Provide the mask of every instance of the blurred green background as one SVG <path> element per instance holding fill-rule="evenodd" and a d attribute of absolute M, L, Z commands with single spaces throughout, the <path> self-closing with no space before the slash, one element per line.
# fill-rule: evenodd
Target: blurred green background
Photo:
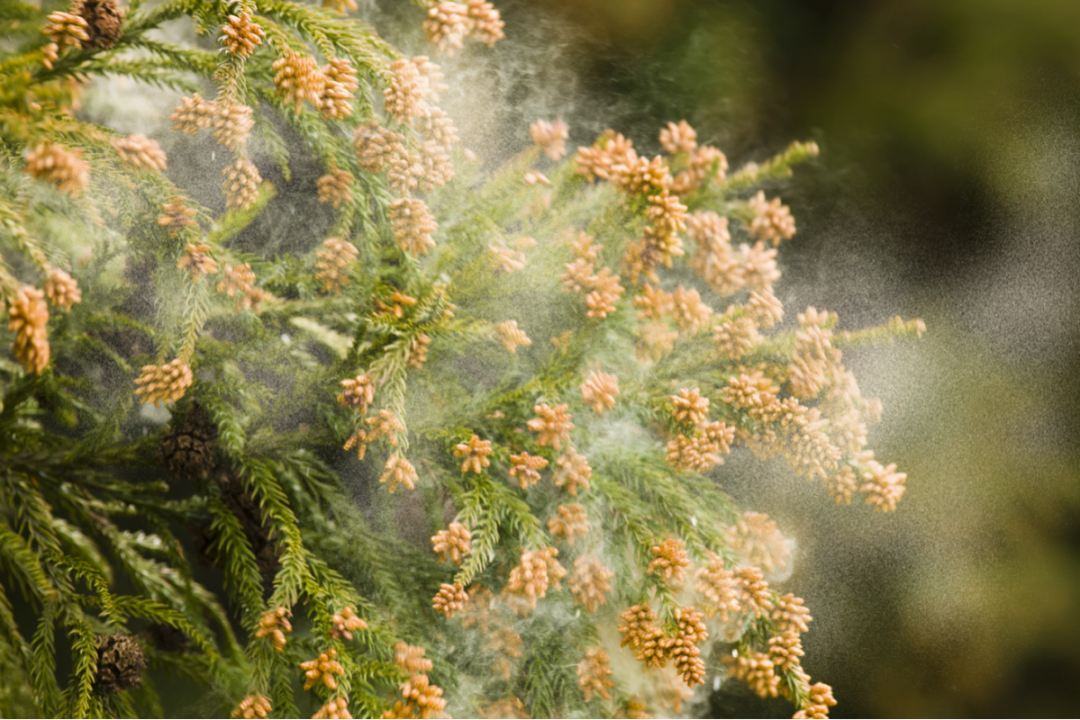
<path fill-rule="evenodd" d="M 883 398 L 886 418 L 870 435 L 879 458 L 907 471 L 909 489 L 896 514 L 882 517 L 861 506 L 833 507 L 823 491 L 774 468 L 732 458 L 728 488 L 744 505 L 771 513 L 799 543 L 796 572 L 784 587 L 804 596 L 816 616 L 806 640 L 806 670 L 836 689 L 835 716 L 1076 716 L 1080 658 L 1080 433 L 1080 102 L 1080 3 L 1069 0 L 756 0 L 500 0 L 508 37 L 492 51 L 470 50 L 447 63 L 449 78 L 471 77 L 471 91 L 451 89 L 450 104 L 468 142 L 490 160 L 521 146 L 533 118 L 560 114 L 571 124 L 571 141 L 585 145 L 607 126 L 625 133 L 646 151 L 656 151 L 659 126 L 685 118 L 736 165 L 766 157 L 793 139 L 816 140 L 823 150 L 819 161 L 778 190 L 797 218 L 799 234 L 781 253 L 785 276 L 779 287 L 790 315 L 809 304 L 840 312 L 843 328 L 881 322 L 894 314 L 923 317 L 931 330 L 921 342 L 847 354 L 867 393 Z M 791 709 L 724 688 L 703 711 L 718 716 L 781 715 Z M 477 106 L 475 87 L 486 85 L 499 102 Z M 391 25 L 404 16 L 386 7 Z M 429 52 L 418 39 L 413 52 Z"/>

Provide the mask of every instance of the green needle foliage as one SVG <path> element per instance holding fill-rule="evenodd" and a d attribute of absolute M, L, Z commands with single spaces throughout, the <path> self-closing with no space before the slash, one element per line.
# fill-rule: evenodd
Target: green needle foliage
<path fill-rule="evenodd" d="M 199 706 L 210 714 L 429 717 L 445 713 L 547 716 L 676 713 L 710 677 L 745 681 L 762 696 L 785 695 L 802 715 L 819 717 L 834 703 L 827 684 L 812 684 L 799 662 L 807 616 L 800 599 L 771 588 L 790 571 L 790 544 L 766 515 L 740 511 L 722 489 L 724 456 L 741 445 L 761 459 L 778 456 L 844 503 L 861 494 L 877 510 L 894 510 L 905 478 L 866 449 L 866 426 L 878 413 L 840 361 L 843 348 L 922 333 L 918 320 L 852 332 L 835 330 L 837 316 L 810 309 L 784 327 L 774 249 L 796 231 L 788 209 L 762 193 L 818 151 L 798 142 L 770 161 L 731 172 L 721 151 L 698 144 L 685 122 L 661 132 L 666 155 L 646 159 L 614 131 L 565 159 L 566 126 L 537 122 L 532 146 L 491 172 L 460 148 L 451 121 L 436 104 L 442 75 L 430 59 L 404 57 L 340 2 L 166 0 L 157 4 L 78 0 L 71 7 L 6 1 L 0 9 L 0 292 L 7 314 L 0 379 L 0 706 L 3 715 L 138 716 L 164 713 L 156 688 L 178 672 L 206 689 Z M 106 74 L 177 92 L 176 131 L 211 136 L 229 156 L 220 203 L 202 204 L 165 174 L 168 160 L 155 141 L 84 121 L 75 110 L 81 82 Z M 502 38 L 502 21 L 490 4 L 442 2 L 416 20 L 443 50 Z M 321 215 L 287 243 L 266 228 L 280 220 L 295 157 L 309 153 L 322 167 L 316 186 Z M 167 43 L 158 29 L 185 16 L 221 50 Z M 285 188 L 261 179 L 276 166 Z"/>

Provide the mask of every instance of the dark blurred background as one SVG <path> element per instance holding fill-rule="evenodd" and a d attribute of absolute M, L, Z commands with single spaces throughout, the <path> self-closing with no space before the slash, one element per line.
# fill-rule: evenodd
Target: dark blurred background
<path fill-rule="evenodd" d="M 868 394 L 883 398 L 886 418 L 870 435 L 879 458 L 907 470 L 909 490 L 895 515 L 881 516 L 862 506 L 834 507 L 822 491 L 779 469 L 732 458 L 726 486 L 745 506 L 771 513 L 799 543 L 796 571 L 783 588 L 804 596 L 816 617 L 805 640 L 808 672 L 835 687 L 838 716 L 1077 716 L 1080 663 L 1080 383 L 1077 371 L 1080 327 L 1080 3 L 1069 0 L 711 0 L 499 0 L 508 38 L 490 51 L 480 47 L 441 61 L 455 81 L 448 104 L 475 150 L 491 160 L 522 147 L 533 119 L 561 115 L 570 124 L 572 142 L 587 145 L 604 127 L 613 127 L 654 153 L 661 125 L 685 118 L 737 165 L 767 157 L 794 139 L 814 140 L 823 148 L 819 160 L 776 189 L 798 218 L 798 235 L 781 253 L 785 277 L 779 286 L 790 316 L 808 304 L 840 312 L 842 328 L 882 322 L 893 314 L 924 318 L 931 329 L 923 341 L 846 354 Z M 701 710 L 717 716 L 767 716 L 791 711 L 725 687 Z M 387 19 L 416 23 L 414 9 Z M 492 103 L 477 102 L 477 87 L 487 87 Z M 414 52 L 432 52 L 418 40 Z"/>

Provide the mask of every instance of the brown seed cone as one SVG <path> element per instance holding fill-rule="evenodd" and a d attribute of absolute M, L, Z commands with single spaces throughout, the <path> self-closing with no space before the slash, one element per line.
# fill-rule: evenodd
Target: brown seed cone
<path fill-rule="evenodd" d="M 589 480 L 592 476 L 592 470 L 586 457 L 582 455 L 573 447 L 568 447 L 565 453 L 556 458 L 556 469 L 554 473 L 553 481 L 556 486 L 562 488 L 572 496 L 576 497 L 579 489 L 588 490 L 590 486 Z"/>
<path fill-rule="evenodd" d="M 184 197 L 178 196 L 172 201 L 162 205 L 163 214 L 156 220 L 160 226 L 166 227 L 169 237 L 176 237 L 183 228 L 192 226 L 196 224 L 195 217 L 198 213 L 195 209 L 186 207 Z"/>
<path fill-rule="evenodd" d="M 653 546 L 651 550 L 654 557 L 649 564 L 647 572 L 657 572 L 666 584 L 677 586 L 681 585 L 685 578 L 685 570 L 689 563 L 688 555 L 685 549 L 685 543 L 682 539 L 668 538 L 656 546 Z"/>
<path fill-rule="evenodd" d="M 235 311 L 249 310 L 258 313 L 260 304 L 273 298 L 270 293 L 254 285 L 256 278 L 248 262 L 235 267 L 225 265 L 224 276 L 217 286 L 217 291 L 226 293 L 230 299 L 236 299 Z"/>
<path fill-rule="evenodd" d="M 433 608 L 438 612 L 444 615 L 449 619 L 458 611 L 463 609 L 468 599 L 468 594 L 464 589 L 460 583 L 451 584 L 443 583 L 438 593 L 433 599 Z"/>
<path fill-rule="evenodd" d="M 371 376 L 365 374 L 340 381 L 340 385 L 344 388 L 343 392 L 337 396 L 338 403 L 345 408 L 357 408 L 361 414 L 365 413 L 368 406 L 373 402 L 375 389 Z"/>
<path fill-rule="evenodd" d="M 198 133 L 199 129 L 209 127 L 211 123 L 211 117 L 215 109 L 215 104 L 207 101 L 198 93 L 193 93 L 192 97 L 185 97 L 181 99 L 181 104 L 175 108 L 170 118 L 174 123 L 174 129 L 188 135 L 194 135 Z"/>
<path fill-rule="evenodd" d="M 329 701 L 325 704 L 312 716 L 313 720 L 352 720 L 353 717 L 348 709 L 348 702 L 346 698 L 342 697 L 338 697 Z"/>
<path fill-rule="evenodd" d="M 776 667 L 783 671 L 789 670 L 800 663 L 800 659 L 804 654 L 800 637 L 797 631 L 789 630 L 769 639 L 769 656 Z"/>
<path fill-rule="evenodd" d="M 343 637 L 350 641 L 354 639 L 352 632 L 354 630 L 364 630 L 368 629 L 367 623 L 361 618 L 356 616 L 352 607 L 346 606 L 342 611 L 332 616 L 332 628 L 330 632 L 331 637 L 337 639 Z"/>
<path fill-rule="evenodd" d="M 565 142 L 568 138 L 568 127 L 565 122 L 560 119 L 550 122 L 539 118 L 530 127 L 530 134 L 535 143 L 542 148 L 546 155 L 552 160 L 558 160 L 566 154 Z"/>
<path fill-rule="evenodd" d="M 668 654 L 673 658 L 676 669 L 682 676 L 685 683 L 691 688 L 704 682 L 705 666 L 700 657 L 701 652 L 698 646 L 709 638 L 709 634 L 702 620 L 705 614 L 697 612 L 691 607 L 682 607 L 676 610 L 677 627 L 674 638 L 665 638 L 663 643 Z"/>
<path fill-rule="evenodd" d="M 533 717 L 525 706 L 521 699 L 516 696 L 510 696 L 494 702 L 480 709 L 480 717 L 486 718 L 490 720 L 519 720 Z"/>
<path fill-rule="evenodd" d="M 211 113 L 209 121 L 213 136 L 218 144 L 225 146 L 231 153 L 247 142 L 254 123 L 252 108 L 241 104 L 224 104 L 216 101 L 210 105 Z"/>
<path fill-rule="evenodd" d="M 59 57 L 60 48 L 58 44 L 54 42 L 51 42 L 42 47 L 42 63 L 47 69 L 52 70 Z"/>
<path fill-rule="evenodd" d="M 573 546 L 577 536 L 584 537 L 589 533 L 590 525 L 584 507 L 580 504 L 572 504 L 568 506 L 558 505 L 557 514 L 548 519 L 548 525 L 549 533 L 554 537 L 565 541 L 568 545 Z"/>
<path fill-rule="evenodd" d="M 141 681 L 141 674 L 146 665 L 146 661 L 138 641 L 133 637 L 126 635 L 112 635 L 98 637 L 98 653 L 95 677 L 95 686 L 108 692 L 116 693 L 135 686 Z"/>
<path fill-rule="evenodd" d="M 808 631 L 807 623 L 812 621 L 808 608 L 805 607 L 803 599 L 795 596 L 791 593 L 787 593 L 777 598 L 775 608 L 771 614 L 780 632 L 789 632 L 804 633 Z"/>
<path fill-rule="evenodd" d="M 483 468 L 491 466 L 488 457 L 493 454 L 491 440 L 481 440 L 477 435 L 473 435 L 467 443 L 460 443 L 455 446 L 454 456 L 464 458 L 462 466 L 462 474 L 471 471 L 477 474 L 483 473 Z"/>
<path fill-rule="evenodd" d="M 451 147 L 460 140 L 453 122 L 446 112 L 436 106 L 431 106 L 428 110 L 427 114 L 417 119 L 417 127 L 428 140 L 447 149 Z"/>
<path fill-rule="evenodd" d="M 518 327 L 516 320 L 510 320 L 496 324 L 496 329 L 499 336 L 499 340 L 510 353 L 516 353 L 517 346 L 531 346 L 532 342 L 523 330 Z"/>
<path fill-rule="evenodd" d="M 285 106 L 292 106 L 296 114 L 300 114 L 305 100 L 316 107 L 320 107 L 321 99 L 327 79 L 313 56 L 296 53 L 291 53 L 272 62 L 272 69 L 276 71 L 274 82 L 277 92 Z"/>
<path fill-rule="evenodd" d="M 533 456 L 524 451 L 517 454 L 510 454 L 511 467 L 508 472 L 509 476 L 517 480 L 523 489 L 527 489 L 538 482 L 541 478 L 539 471 L 548 465 L 547 459 L 539 456 Z"/>
<path fill-rule="evenodd" d="M 292 613 L 287 607 L 280 607 L 267 611 L 260 619 L 256 630 L 254 634 L 255 638 L 268 637 L 276 652 L 282 653 L 287 643 L 286 633 L 292 633 L 292 627 L 287 617 Z"/>
<path fill-rule="evenodd" d="M 606 594 L 611 591 L 610 580 L 614 577 L 614 573 L 609 570 L 599 561 L 584 555 L 579 557 L 574 561 L 573 571 L 569 579 L 570 590 L 574 598 L 575 603 L 584 607 L 589 612 L 594 612 L 601 605 L 607 604 Z"/>
<path fill-rule="evenodd" d="M 177 263 L 177 269 L 185 269 L 189 271 L 192 282 L 198 283 L 203 275 L 218 274 L 218 264 L 209 254 L 211 250 L 210 245 L 187 243 L 184 254 Z"/>
<path fill-rule="evenodd" d="M 697 580 L 695 590 L 701 597 L 701 605 L 708 618 L 718 614 L 724 623 L 728 622 L 729 616 L 740 612 L 740 604 L 741 584 L 736 580 L 732 571 L 725 569 L 723 558 L 711 552 L 706 552 L 707 565 L 698 569 L 695 573 Z"/>
<path fill-rule="evenodd" d="M 325 9 L 331 9 L 340 14 L 344 14 L 348 11 L 358 11 L 358 6 L 355 0 L 322 0 L 322 7 Z"/>
<path fill-rule="evenodd" d="M 250 695 L 245 697 L 231 715 L 232 718 L 241 718 L 244 720 L 253 720 L 257 719 L 264 720 L 268 717 L 272 710 L 272 706 L 269 698 L 261 695 Z"/>
<path fill-rule="evenodd" d="M 242 57 L 248 57 L 254 53 L 256 48 L 261 45 L 265 34 L 261 27 L 256 23 L 252 22 L 250 15 L 245 12 L 238 15 L 228 15 L 228 22 L 222 29 L 222 36 L 219 40 L 231 55 Z"/>
<path fill-rule="evenodd" d="M 23 364 L 29 372 L 40 374 L 48 364 L 50 356 L 50 348 L 47 335 L 48 309 L 43 299 L 45 294 L 31 286 L 23 286 L 18 289 L 15 299 L 8 306 L 9 321 L 7 329 L 16 333 L 16 337 L 12 351 L 17 360 Z"/>
<path fill-rule="evenodd" d="M 434 552 L 438 554 L 441 562 L 451 561 L 460 566 L 464 560 L 464 556 L 471 552 L 471 532 L 467 527 L 457 522 L 452 522 L 447 529 L 438 531 L 431 539 Z"/>
<path fill-rule="evenodd" d="M 349 284 L 349 267 L 359 254 L 356 247 L 347 241 L 337 238 L 329 238 L 322 243 L 322 247 L 316 252 L 317 261 L 315 279 L 321 282 L 321 292 L 326 293 L 340 294 L 341 289 Z"/>
<path fill-rule="evenodd" d="M 70 10 L 72 14 L 82 17 L 87 23 L 88 44 L 90 47 L 106 49 L 114 46 L 121 35 L 124 16 L 124 10 L 119 8 L 115 0 L 75 0 Z"/>
<path fill-rule="evenodd" d="M 436 245 L 432 235 L 437 229 L 437 224 L 423 201 L 415 198 L 399 198 L 390 203 L 390 217 L 393 233 L 401 249 L 414 257 L 427 253 L 428 249 Z"/>
<path fill-rule="evenodd" d="M 631 696 L 626 702 L 619 714 L 614 717 L 626 718 L 630 720 L 650 720 L 653 716 L 648 713 L 648 706 L 636 696 Z"/>
<path fill-rule="evenodd" d="M 609 689 L 614 687 L 614 682 L 609 678 L 612 674 L 609 664 L 609 656 L 603 648 L 597 647 L 586 648 L 585 658 L 580 661 L 576 669 L 579 687 L 582 691 L 586 702 L 590 701 L 594 693 L 607 700 L 611 700 Z"/>
<path fill-rule="evenodd" d="M 639 605 L 634 605 L 619 615 L 623 621 L 618 628 L 619 633 L 623 635 L 620 647 L 629 646 L 636 649 L 641 648 L 646 641 L 653 639 L 663 634 L 661 629 L 655 625 L 657 616 L 648 603 Z"/>
<path fill-rule="evenodd" d="M 139 170 L 154 172 L 164 171 L 167 167 L 167 158 L 157 142 L 140 134 L 113 140 L 113 145 L 121 159 L 126 163 Z"/>
<path fill-rule="evenodd" d="M 192 372 L 186 361 L 182 358 L 177 358 L 161 366 L 151 365 L 143 366 L 140 374 L 135 381 L 137 387 L 135 394 L 140 397 L 140 403 L 152 403 L 157 406 L 164 404 L 175 402 L 181 399 L 193 382 Z"/>
<path fill-rule="evenodd" d="M 549 588 L 553 586 L 558 589 L 560 580 L 567 573 L 554 557 L 559 553 L 555 548 L 549 547 L 538 551 L 523 551 L 519 565 L 513 568 L 503 592 L 507 595 L 522 600 L 521 606 L 515 608 L 515 612 L 524 615 L 536 608 L 537 600 L 545 597 Z"/>
<path fill-rule="evenodd" d="M 755 651 L 740 651 L 736 657 L 726 656 L 722 658 L 721 662 L 728 666 L 729 677 L 743 681 L 758 695 L 763 698 L 778 696 L 780 684 L 780 676 L 774 673 L 774 665 L 768 654 Z"/>
<path fill-rule="evenodd" d="M 53 12 L 48 17 L 48 22 L 43 31 L 51 39 L 53 47 L 48 54 L 52 61 L 56 60 L 60 51 L 69 46 L 80 48 L 89 42 L 88 25 L 84 19 L 71 13 L 63 12 Z M 50 68 L 50 63 L 44 63 Z"/>
<path fill-rule="evenodd" d="M 384 89 L 384 106 L 387 114 L 400 124 L 412 126 L 414 117 L 423 115 L 426 104 L 424 100 L 426 83 L 417 65 L 409 58 L 395 60 L 390 66 L 392 78 L 390 86 Z"/>
<path fill-rule="evenodd" d="M 413 465 L 405 457 L 395 453 L 388 457 L 382 474 L 378 482 L 387 484 L 389 493 L 393 494 L 398 485 L 402 484 L 410 490 L 413 490 L 418 479 L 418 475 Z"/>
<path fill-rule="evenodd" d="M 415 709 L 416 714 L 411 715 L 411 717 L 431 718 L 439 715 L 445 706 L 447 701 L 441 697 L 443 693 L 442 688 L 431 684 L 426 674 L 416 674 L 408 681 L 400 686 L 400 691 L 407 704 Z"/>
<path fill-rule="evenodd" d="M 439 2 L 431 7 L 428 11 L 428 15 L 422 26 L 429 41 L 448 54 L 452 54 L 455 49 L 461 49 L 470 24 L 465 6 L 457 2 Z"/>
<path fill-rule="evenodd" d="M 159 446 L 159 457 L 171 475 L 176 477 L 207 478 L 217 466 L 215 442 L 217 435 L 216 429 L 199 402 L 194 402 L 188 415 L 182 424 L 176 426 L 164 435 Z"/>
<path fill-rule="evenodd" d="M 300 663 L 301 669 L 305 670 L 305 678 L 304 689 L 309 690 L 314 687 L 321 684 L 332 690 L 337 690 L 338 686 L 337 676 L 344 674 L 344 667 L 336 660 L 337 654 L 336 649 L 331 648 L 314 659 Z"/>
<path fill-rule="evenodd" d="M 557 451 L 561 450 L 563 443 L 569 441 L 569 433 L 575 426 L 571 421 L 572 417 L 568 411 L 568 405 L 564 404 L 551 407 L 546 404 L 539 404 L 534 406 L 534 411 L 539 417 L 529 420 L 526 425 L 530 431 L 538 433 L 537 443 L 539 447 L 551 446 Z"/>
<path fill-rule="evenodd" d="M 227 209 L 248 210 L 258 201 L 259 187 L 262 179 L 256 166 L 248 158 L 240 157 L 231 164 L 222 170 L 222 174 L 226 178 L 222 185 L 222 191 L 225 196 Z"/>
<path fill-rule="evenodd" d="M 351 187 L 354 181 L 353 175 L 345 170 L 335 170 L 317 179 L 318 195 L 318 202 L 323 203 L 330 203 L 335 209 L 339 209 L 342 205 L 352 201 L 352 192 Z"/>
<path fill-rule="evenodd" d="M 734 571 L 734 577 L 740 582 L 740 606 L 753 611 L 756 618 L 768 614 L 773 607 L 773 603 L 768 590 L 768 583 L 764 578 L 761 569 L 756 567 L 747 567 Z"/>
<path fill-rule="evenodd" d="M 677 124 L 669 122 L 665 128 L 660 131 L 659 139 L 661 144 L 668 153 L 675 154 L 681 152 L 692 153 L 697 146 L 697 133 L 684 119 Z"/>
<path fill-rule="evenodd" d="M 31 177 L 52 183 L 61 191 L 73 197 L 77 197 L 89 187 L 90 165 L 81 159 L 82 152 L 77 149 L 67 149 L 57 144 L 44 144 L 38 146 L 27 155 L 25 170 Z"/>
<path fill-rule="evenodd" d="M 495 9 L 493 5 L 485 0 L 466 0 L 468 16 L 470 23 L 469 37 L 492 47 L 499 39 L 505 38 L 503 30 L 505 24 L 501 19 L 499 11 Z"/>
<path fill-rule="evenodd" d="M 618 381 L 616 376 L 598 371 L 592 371 L 580 388 L 584 402 L 592 407 L 596 413 L 601 414 L 606 410 L 612 409 L 616 403 L 615 399 L 619 394 Z"/>
<path fill-rule="evenodd" d="M 45 294 L 50 304 L 65 311 L 70 311 L 73 305 L 81 302 L 81 291 L 76 281 L 66 272 L 57 268 L 50 268 L 45 283 Z"/>
<path fill-rule="evenodd" d="M 381 173 L 385 167 L 395 156 L 400 155 L 404 152 L 404 136 L 380 126 L 374 120 L 357 126 L 354 130 L 355 139 L 353 143 L 358 162 L 363 170 L 372 173 Z"/>
<path fill-rule="evenodd" d="M 412 646 L 402 641 L 398 641 L 395 645 L 394 664 L 401 669 L 411 674 L 424 673 L 433 670 L 433 665 L 432 661 L 424 657 L 426 650 L 422 647 L 416 646 Z"/>
<path fill-rule="evenodd" d="M 343 118 L 352 115 L 352 101 L 359 86 L 356 79 L 357 73 L 348 60 L 344 58 L 331 58 L 329 64 L 322 67 L 321 71 L 326 79 L 317 104 L 324 118 Z"/>
<path fill-rule="evenodd" d="M 420 333 L 410 341 L 409 354 L 407 360 L 407 366 L 415 368 L 422 368 L 426 362 L 428 349 L 431 342 L 431 337 L 424 333 Z"/>

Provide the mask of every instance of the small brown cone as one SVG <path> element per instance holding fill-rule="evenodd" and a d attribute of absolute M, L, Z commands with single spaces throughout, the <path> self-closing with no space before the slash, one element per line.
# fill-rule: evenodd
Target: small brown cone
<path fill-rule="evenodd" d="M 99 636 L 97 666 L 95 676 L 95 685 L 108 692 L 116 693 L 138 685 L 141 680 L 141 674 L 146 665 L 146 661 L 139 643 L 133 637 L 124 635 Z"/>
<path fill-rule="evenodd" d="M 315 279 L 321 282 L 321 292 L 326 293 L 340 294 L 341 289 L 349 284 L 349 271 L 351 263 L 358 257 L 358 251 L 356 247 L 347 241 L 337 237 L 324 240 L 321 248 L 316 253 L 317 262 Z"/>
<path fill-rule="evenodd" d="M 195 217 L 198 213 L 195 209 L 186 207 L 184 197 L 178 196 L 170 202 L 162 205 L 163 214 L 157 220 L 158 225 L 167 228 L 168 237 L 176 237 L 184 228 L 196 225 Z"/>
<path fill-rule="evenodd" d="M 157 142 L 140 134 L 122 138 L 117 138 L 112 143 L 118 154 L 123 161 L 138 170 L 153 172 L 160 172 L 167 169 L 167 157 Z"/>
<path fill-rule="evenodd" d="M 254 53 L 257 47 L 261 45 L 265 34 L 261 27 L 256 23 L 252 21 L 249 13 L 243 12 L 238 16 L 234 15 L 228 15 L 228 23 L 222 27 L 222 37 L 218 39 L 232 56 L 248 57 Z"/>
<path fill-rule="evenodd" d="M 18 361 L 22 363 L 29 372 L 40 374 L 48 364 L 50 356 L 50 348 L 47 337 L 48 310 L 44 300 L 44 293 L 31 286 L 23 286 L 18 289 L 15 299 L 9 304 L 8 311 L 9 317 L 8 330 L 17 333 L 13 348 L 13 353 Z"/>
<path fill-rule="evenodd" d="M 76 0 L 71 7 L 71 13 L 83 18 L 87 24 L 88 43 L 90 47 L 106 49 L 114 46 L 122 33 L 124 12 L 117 4 L 115 0 Z"/>
<path fill-rule="evenodd" d="M 80 48 L 89 42 L 88 25 L 84 19 L 71 13 L 63 12 L 53 12 L 48 17 L 48 22 L 43 31 L 52 41 L 48 54 L 50 62 L 45 65 L 51 69 L 51 62 L 55 62 L 59 53 L 65 48 L 69 46 Z"/>
<path fill-rule="evenodd" d="M 81 157 L 81 151 L 77 149 L 67 149 L 57 144 L 38 145 L 27 157 L 25 169 L 31 177 L 53 183 L 60 191 L 77 198 L 89 186 L 90 166 Z"/>
<path fill-rule="evenodd" d="M 50 304 L 65 311 L 70 311 L 73 305 L 81 302 L 81 291 L 76 281 L 66 272 L 57 268 L 50 268 L 45 283 L 45 294 Z"/>
<path fill-rule="evenodd" d="M 215 447 L 216 429 L 199 403 L 195 401 L 185 421 L 165 434 L 159 446 L 159 456 L 171 475 L 178 477 L 206 478 L 216 467 Z"/>
<path fill-rule="evenodd" d="M 140 397 L 140 403 L 152 403 L 157 406 L 174 402 L 181 399 L 193 382 L 193 373 L 184 358 L 177 358 L 164 365 L 147 365 L 142 367 L 141 373 L 135 381 L 137 388 L 134 393 Z"/>
<path fill-rule="evenodd" d="M 221 172 L 226 178 L 222 185 L 222 189 L 228 209 L 248 210 L 257 202 L 259 193 L 259 186 L 262 180 L 257 167 L 248 159 L 244 157 L 239 157 Z"/>
<path fill-rule="evenodd" d="M 267 718 L 272 710 L 272 706 L 269 698 L 261 695 L 250 695 L 245 697 L 231 715 L 232 718 L 240 718 L 247 720 L 263 719 Z"/>

